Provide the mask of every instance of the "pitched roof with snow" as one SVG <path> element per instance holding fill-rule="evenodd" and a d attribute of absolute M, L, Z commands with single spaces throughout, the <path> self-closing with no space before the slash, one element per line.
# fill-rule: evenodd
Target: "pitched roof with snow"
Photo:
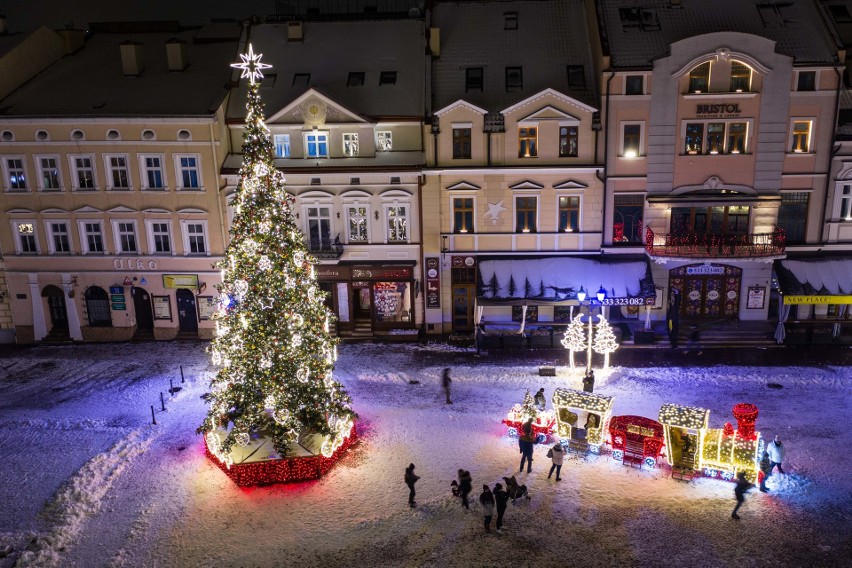
<path fill-rule="evenodd" d="M 74 54 L 60 59 L 0 102 L 0 113 L 6 116 L 59 117 L 176 116 L 210 116 L 226 96 L 225 86 L 231 74 L 230 64 L 236 57 L 240 27 L 234 22 L 230 38 L 221 41 L 196 44 L 193 40 L 200 30 L 189 30 L 172 33 L 96 33 L 89 38 L 84 47 Z M 145 69 L 137 76 L 124 76 L 120 45 L 128 41 L 141 44 L 141 60 Z M 169 71 L 167 59 L 166 42 L 173 39 L 184 41 L 187 66 L 181 71 Z"/>
<path fill-rule="evenodd" d="M 274 115 L 313 87 L 356 114 L 373 117 L 420 117 L 424 116 L 425 33 L 423 20 L 404 20 L 321 22 L 304 22 L 302 42 L 288 42 L 288 24 L 262 24 L 251 27 L 249 40 L 255 52 L 264 54 L 263 61 L 274 66 L 263 73 L 267 77 L 261 87 L 261 93 L 268 117 Z M 246 88 L 244 81 L 232 93 L 227 113 L 228 118 L 240 120 L 245 117 Z M 381 72 L 396 72 L 395 83 L 380 84 Z M 350 73 L 363 73 L 363 84 L 349 86 Z M 297 75 L 308 80 L 306 85 L 295 80 Z"/>
<path fill-rule="evenodd" d="M 670 44 L 691 37 L 714 32 L 740 32 L 761 36 L 776 42 L 778 52 L 793 57 L 796 64 L 817 63 L 830 63 L 835 60 L 837 49 L 823 23 L 815 3 L 808 0 L 788 0 L 784 2 L 749 2 L 741 0 L 685 1 L 675 4 L 667 0 L 645 0 L 627 2 L 623 0 L 599 0 L 598 4 L 603 20 L 601 25 L 614 67 L 627 67 L 650 68 L 654 59 L 667 55 Z"/>
<path fill-rule="evenodd" d="M 440 56 L 432 61 L 433 98 L 432 108 L 441 109 L 461 99 L 492 112 L 497 112 L 548 88 L 561 92 L 593 107 L 600 106 L 595 94 L 595 75 L 591 56 L 589 36 L 586 26 L 586 12 L 582 0 L 442 2 L 434 4 L 432 26 L 440 30 Z M 483 67 L 482 90 L 466 90 L 466 68 Z M 506 71 L 508 67 L 522 67 L 522 86 L 516 91 L 506 92 Z M 585 77 L 584 86 L 569 85 L 568 65 L 582 65 Z M 516 29 L 505 29 L 513 26 L 511 13 L 515 15 Z"/>
<path fill-rule="evenodd" d="M 604 395 L 571 389 L 563 388 L 557 388 L 552 397 L 552 402 L 555 407 L 563 407 L 576 408 L 584 410 L 605 413 L 612 411 L 614 401 L 613 397 Z"/>

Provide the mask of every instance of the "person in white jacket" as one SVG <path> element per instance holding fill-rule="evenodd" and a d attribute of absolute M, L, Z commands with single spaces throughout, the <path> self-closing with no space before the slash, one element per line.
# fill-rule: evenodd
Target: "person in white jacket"
<path fill-rule="evenodd" d="M 552 465 L 548 477 L 549 480 L 556 469 L 556 482 L 561 480 L 560 474 L 564 456 L 564 451 L 560 442 L 558 442 L 548 451 L 548 455 L 552 460 Z"/>
<path fill-rule="evenodd" d="M 777 466 L 779 473 L 784 474 L 785 473 L 782 467 L 782 462 L 784 457 L 785 449 L 778 435 L 776 435 L 773 441 L 766 445 L 766 451 L 769 455 L 770 462 L 769 475 L 773 472 L 775 467 Z"/>

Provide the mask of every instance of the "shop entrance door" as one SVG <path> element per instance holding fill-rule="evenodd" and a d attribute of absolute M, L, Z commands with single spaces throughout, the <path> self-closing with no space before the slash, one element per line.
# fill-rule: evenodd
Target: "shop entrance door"
<path fill-rule="evenodd" d="M 725 265 L 696 264 L 677 268 L 670 271 L 669 281 L 670 289 L 677 289 L 681 292 L 680 315 L 681 319 L 703 319 L 736 318 L 739 312 L 739 293 L 742 276 L 742 268 Z"/>
<path fill-rule="evenodd" d="M 51 328 L 50 333 L 67 334 L 69 329 L 67 312 L 64 292 L 58 286 L 49 285 L 44 288 L 42 292 L 42 296 L 47 298 L 49 312 L 51 323 Z"/>
<path fill-rule="evenodd" d="M 150 295 L 143 289 L 139 287 L 132 287 L 131 292 L 133 300 L 136 318 L 137 329 L 143 331 L 152 331 L 154 326 L 153 317 L 152 304 Z"/>
<path fill-rule="evenodd" d="M 452 284 L 452 328 L 454 332 L 471 332 L 474 328 L 474 312 L 476 288 L 474 284 Z"/>
<path fill-rule="evenodd" d="M 181 288 L 176 291 L 176 297 L 178 313 L 179 329 L 180 333 L 193 333 L 197 334 L 198 328 L 198 322 L 195 295 L 191 290 Z"/>
<path fill-rule="evenodd" d="M 371 336 L 373 332 L 372 327 L 372 305 L 371 288 L 367 286 L 359 287 L 352 286 L 352 295 L 353 335 Z"/>

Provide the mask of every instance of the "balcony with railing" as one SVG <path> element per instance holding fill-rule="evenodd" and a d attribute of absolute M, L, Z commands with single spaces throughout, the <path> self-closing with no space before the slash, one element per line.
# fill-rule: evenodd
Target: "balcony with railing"
<path fill-rule="evenodd" d="M 337 260 L 343 255 L 343 244 L 341 243 L 338 235 L 333 241 L 329 237 L 317 238 L 308 238 L 308 251 L 318 260 Z"/>
<path fill-rule="evenodd" d="M 701 233 L 681 234 L 668 234 L 654 233 L 650 228 L 646 228 L 645 249 L 649 255 L 663 257 L 714 258 L 729 258 L 770 257 L 784 254 L 786 242 L 785 230 L 776 226 L 772 233 L 742 234 L 738 235 Z"/>

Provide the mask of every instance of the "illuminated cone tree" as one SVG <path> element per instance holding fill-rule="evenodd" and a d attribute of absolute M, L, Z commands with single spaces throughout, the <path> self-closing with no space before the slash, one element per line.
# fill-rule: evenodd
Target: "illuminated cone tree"
<path fill-rule="evenodd" d="M 615 335 L 611 326 L 603 316 L 599 315 L 599 323 L 597 324 L 593 347 L 595 352 L 604 355 L 604 364 L 603 368 L 607 370 L 609 363 L 609 354 L 617 350 L 619 346 Z"/>
<path fill-rule="evenodd" d="M 533 398 L 528 389 L 525 393 L 523 402 L 521 410 L 521 414 L 524 421 L 531 419 L 535 420 L 538 415 L 538 410 Z"/>
<path fill-rule="evenodd" d="M 221 267 L 220 307 L 216 315 L 216 335 L 210 347 L 211 361 L 218 369 L 208 396 L 209 411 L 198 432 L 205 433 L 209 450 L 226 464 L 234 444 L 243 446 L 259 436 L 270 440 L 282 458 L 287 455 L 298 435 L 308 433 L 324 436 L 321 453 L 329 457 L 351 431 L 354 417 L 348 396 L 332 376 L 337 347 L 328 329 L 332 316 L 323 303 L 324 295 L 316 284 L 313 263 L 291 214 L 292 200 L 285 192 L 283 174 L 275 169 L 269 131 L 265 124 L 259 90 L 260 69 L 265 67 L 250 46 L 248 55 L 242 55 L 243 64 L 237 64 L 250 83 L 240 179 L 233 205 L 235 213 L 229 241 Z"/>
<path fill-rule="evenodd" d="M 573 318 L 565 332 L 561 342 L 565 348 L 569 350 L 569 359 L 572 372 L 575 368 L 574 355 L 575 351 L 582 351 L 586 349 L 586 337 L 584 325 L 582 321 L 582 315 L 578 314 L 575 318 Z"/>

